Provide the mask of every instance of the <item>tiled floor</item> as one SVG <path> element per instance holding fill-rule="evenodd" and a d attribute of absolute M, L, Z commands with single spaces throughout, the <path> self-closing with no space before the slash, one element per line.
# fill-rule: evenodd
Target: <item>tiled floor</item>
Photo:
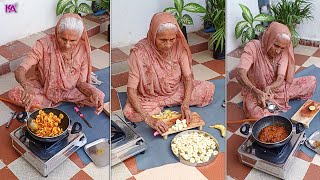
<path fill-rule="evenodd" d="M 225 153 L 220 153 L 217 159 L 211 164 L 207 166 L 194 168 L 182 165 L 181 163 L 169 164 L 159 167 L 143 170 L 142 172 L 138 172 L 135 156 L 113 167 L 112 168 L 112 179 L 127 179 L 125 178 L 134 179 L 156 179 L 157 175 L 161 179 L 224 179 L 225 169 Z M 192 53 L 193 59 L 193 70 L 195 75 L 195 79 L 200 80 L 209 80 L 213 79 L 224 78 L 225 60 L 216 60 L 211 56 L 213 55 L 212 51 L 208 50 L 208 35 L 201 32 L 197 32 L 195 33 L 189 33 L 188 38 Z M 121 92 L 126 92 L 126 87 L 128 76 L 128 66 L 126 59 L 128 58 L 131 46 L 125 47 L 112 49 L 111 55 L 112 71 L 111 83 L 112 87 L 111 95 L 112 101 L 112 112 L 121 108 L 117 100 L 118 99 L 116 91 Z"/>
<path fill-rule="evenodd" d="M 240 163 L 238 158 L 237 151 L 238 147 L 242 144 L 246 137 L 239 132 L 240 124 L 228 124 L 227 128 L 228 132 L 227 147 L 227 171 L 228 179 L 276 179 L 276 178 L 260 171 L 255 170 L 251 168 Z M 302 152 L 298 152 L 296 156 L 291 167 L 290 172 L 291 176 L 290 179 L 319 179 L 320 165 L 320 157 L 318 154 L 312 159 Z M 230 75 L 230 80 L 227 85 L 227 121 L 232 121 L 245 119 L 244 113 L 241 108 L 237 106 L 237 103 L 242 102 L 242 97 L 240 93 L 241 89 L 240 85 L 232 75 Z M 297 72 L 302 70 L 307 67 L 313 64 L 320 68 L 320 49 L 313 47 L 299 45 L 299 46 L 294 49 L 296 61 L 296 68 Z M 240 55 L 242 50 L 240 48 L 228 54 L 227 61 L 228 67 L 227 71 L 230 72 L 239 62 Z"/>
<path fill-rule="evenodd" d="M 43 178 L 40 173 L 36 170 L 22 157 L 13 149 L 9 135 L 9 133 L 16 129 L 22 124 L 15 120 L 14 120 L 9 128 L 5 128 L 5 124 L 11 116 L 12 111 L 22 110 L 23 109 L 0 101 L 0 113 L 1 117 L 0 122 L 0 140 L 1 144 L 0 153 L 0 175 L 1 179 L 41 179 Z M 52 28 L 47 30 L 7 44 L 0 47 L 0 97 L 7 97 L 7 91 L 17 85 L 13 72 L 23 58 L 30 50 L 37 39 L 42 37 L 49 33 L 53 33 Z M 108 18 L 103 20 L 92 17 L 85 17 L 84 21 L 88 32 L 90 43 L 94 50 L 92 52 L 93 69 L 95 70 L 109 67 L 109 44 L 105 30 L 109 22 Z M 109 176 L 109 167 L 98 168 L 92 163 L 87 165 L 83 164 L 78 155 L 75 153 L 68 159 L 54 170 L 46 179 L 104 179 Z"/>

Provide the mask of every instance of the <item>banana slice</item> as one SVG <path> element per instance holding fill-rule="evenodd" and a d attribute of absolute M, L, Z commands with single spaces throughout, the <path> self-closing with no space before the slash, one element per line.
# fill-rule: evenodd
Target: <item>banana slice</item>
<path fill-rule="evenodd" d="M 312 111 L 314 111 L 316 109 L 315 106 L 309 106 L 309 110 Z"/>
<path fill-rule="evenodd" d="M 226 135 L 226 127 L 225 129 L 224 125 L 220 124 L 215 124 L 217 125 L 209 126 L 211 128 L 215 128 L 220 130 L 222 138 L 223 137 L 227 136 Z"/>

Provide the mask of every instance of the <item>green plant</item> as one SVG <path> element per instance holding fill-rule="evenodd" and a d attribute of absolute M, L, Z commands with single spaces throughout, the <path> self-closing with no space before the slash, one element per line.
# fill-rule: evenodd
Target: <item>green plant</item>
<path fill-rule="evenodd" d="M 225 43 L 225 0 L 208 0 L 208 3 L 206 15 L 202 18 L 208 22 L 213 24 L 216 30 L 211 36 L 209 40 L 209 46 L 213 46 L 215 43 L 215 48 L 214 46 L 215 51 L 218 50 L 219 47 L 221 53 L 224 49 Z"/>
<path fill-rule="evenodd" d="M 88 4 L 84 3 L 78 4 L 78 0 L 59 0 L 57 4 L 56 10 L 56 14 L 57 16 L 61 14 L 69 13 L 73 13 L 78 14 L 79 12 L 86 13 L 92 13 L 92 9 L 91 8 Z"/>
<path fill-rule="evenodd" d="M 196 3 L 189 3 L 185 5 L 184 4 L 184 0 L 174 0 L 174 7 L 171 7 L 165 8 L 163 12 L 168 12 L 174 14 L 181 29 L 183 26 L 184 25 L 193 25 L 193 19 L 189 16 L 191 15 L 185 14 L 183 16 L 182 11 L 184 10 L 188 12 L 199 13 L 205 13 L 206 11 L 206 9 L 200 5 Z"/>
<path fill-rule="evenodd" d="M 249 8 L 242 4 L 239 4 L 242 10 L 242 16 L 244 19 L 244 21 L 242 21 L 238 22 L 235 28 L 235 35 L 237 39 L 241 36 L 242 43 L 243 45 L 246 41 L 246 39 L 251 40 L 255 37 L 257 31 L 258 32 L 262 33 L 265 29 L 265 27 L 259 23 L 258 24 L 254 26 L 254 22 L 269 22 L 274 20 L 273 16 L 266 14 L 258 14 L 257 16 L 253 17 Z"/>
<path fill-rule="evenodd" d="M 313 19 L 312 12 L 312 8 L 313 4 L 310 2 L 303 0 L 293 0 L 295 1 L 289 0 L 282 0 L 279 2 L 271 6 L 271 10 L 274 16 L 275 20 L 276 21 L 280 23 L 285 24 L 289 29 L 291 33 L 292 37 L 292 41 L 293 45 L 297 45 L 300 39 L 300 36 L 295 29 L 297 24 L 301 23 L 305 19 L 309 20 Z"/>
<path fill-rule="evenodd" d="M 89 1 L 94 1 L 98 3 L 97 6 L 99 9 L 102 9 L 107 11 L 110 12 L 110 0 L 91 0 Z"/>

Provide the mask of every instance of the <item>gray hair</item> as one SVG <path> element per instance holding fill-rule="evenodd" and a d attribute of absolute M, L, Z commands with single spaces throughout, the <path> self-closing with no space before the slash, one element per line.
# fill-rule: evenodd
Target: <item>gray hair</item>
<path fill-rule="evenodd" d="M 278 38 L 285 40 L 290 41 L 291 39 L 289 35 L 285 33 L 283 33 L 279 35 Z"/>
<path fill-rule="evenodd" d="M 74 17 L 70 17 L 63 19 L 59 25 L 58 29 L 58 33 L 60 33 L 65 30 L 72 30 L 76 31 L 81 37 L 82 31 L 83 33 L 84 27 L 83 22 L 81 20 Z"/>
<path fill-rule="evenodd" d="M 164 23 L 160 25 L 157 31 L 157 33 L 159 33 L 165 30 L 176 30 L 174 31 L 178 32 L 177 26 L 171 23 Z"/>

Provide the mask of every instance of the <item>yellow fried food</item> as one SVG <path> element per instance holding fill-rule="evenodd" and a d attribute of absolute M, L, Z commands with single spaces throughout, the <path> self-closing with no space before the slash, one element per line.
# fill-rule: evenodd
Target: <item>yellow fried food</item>
<path fill-rule="evenodd" d="M 47 114 L 42 110 L 41 109 L 36 117 L 36 119 L 32 119 L 32 122 L 37 126 L 37 130 L 38 131 L 34 132 L 37 136 L 44 137 L 51 137 L 56 136 L 62 134 L 64 130 L 58 125 L 61 123 L 61 119 L 63 119 L 63 114 L 55 115 L 51 112 Z"/>

